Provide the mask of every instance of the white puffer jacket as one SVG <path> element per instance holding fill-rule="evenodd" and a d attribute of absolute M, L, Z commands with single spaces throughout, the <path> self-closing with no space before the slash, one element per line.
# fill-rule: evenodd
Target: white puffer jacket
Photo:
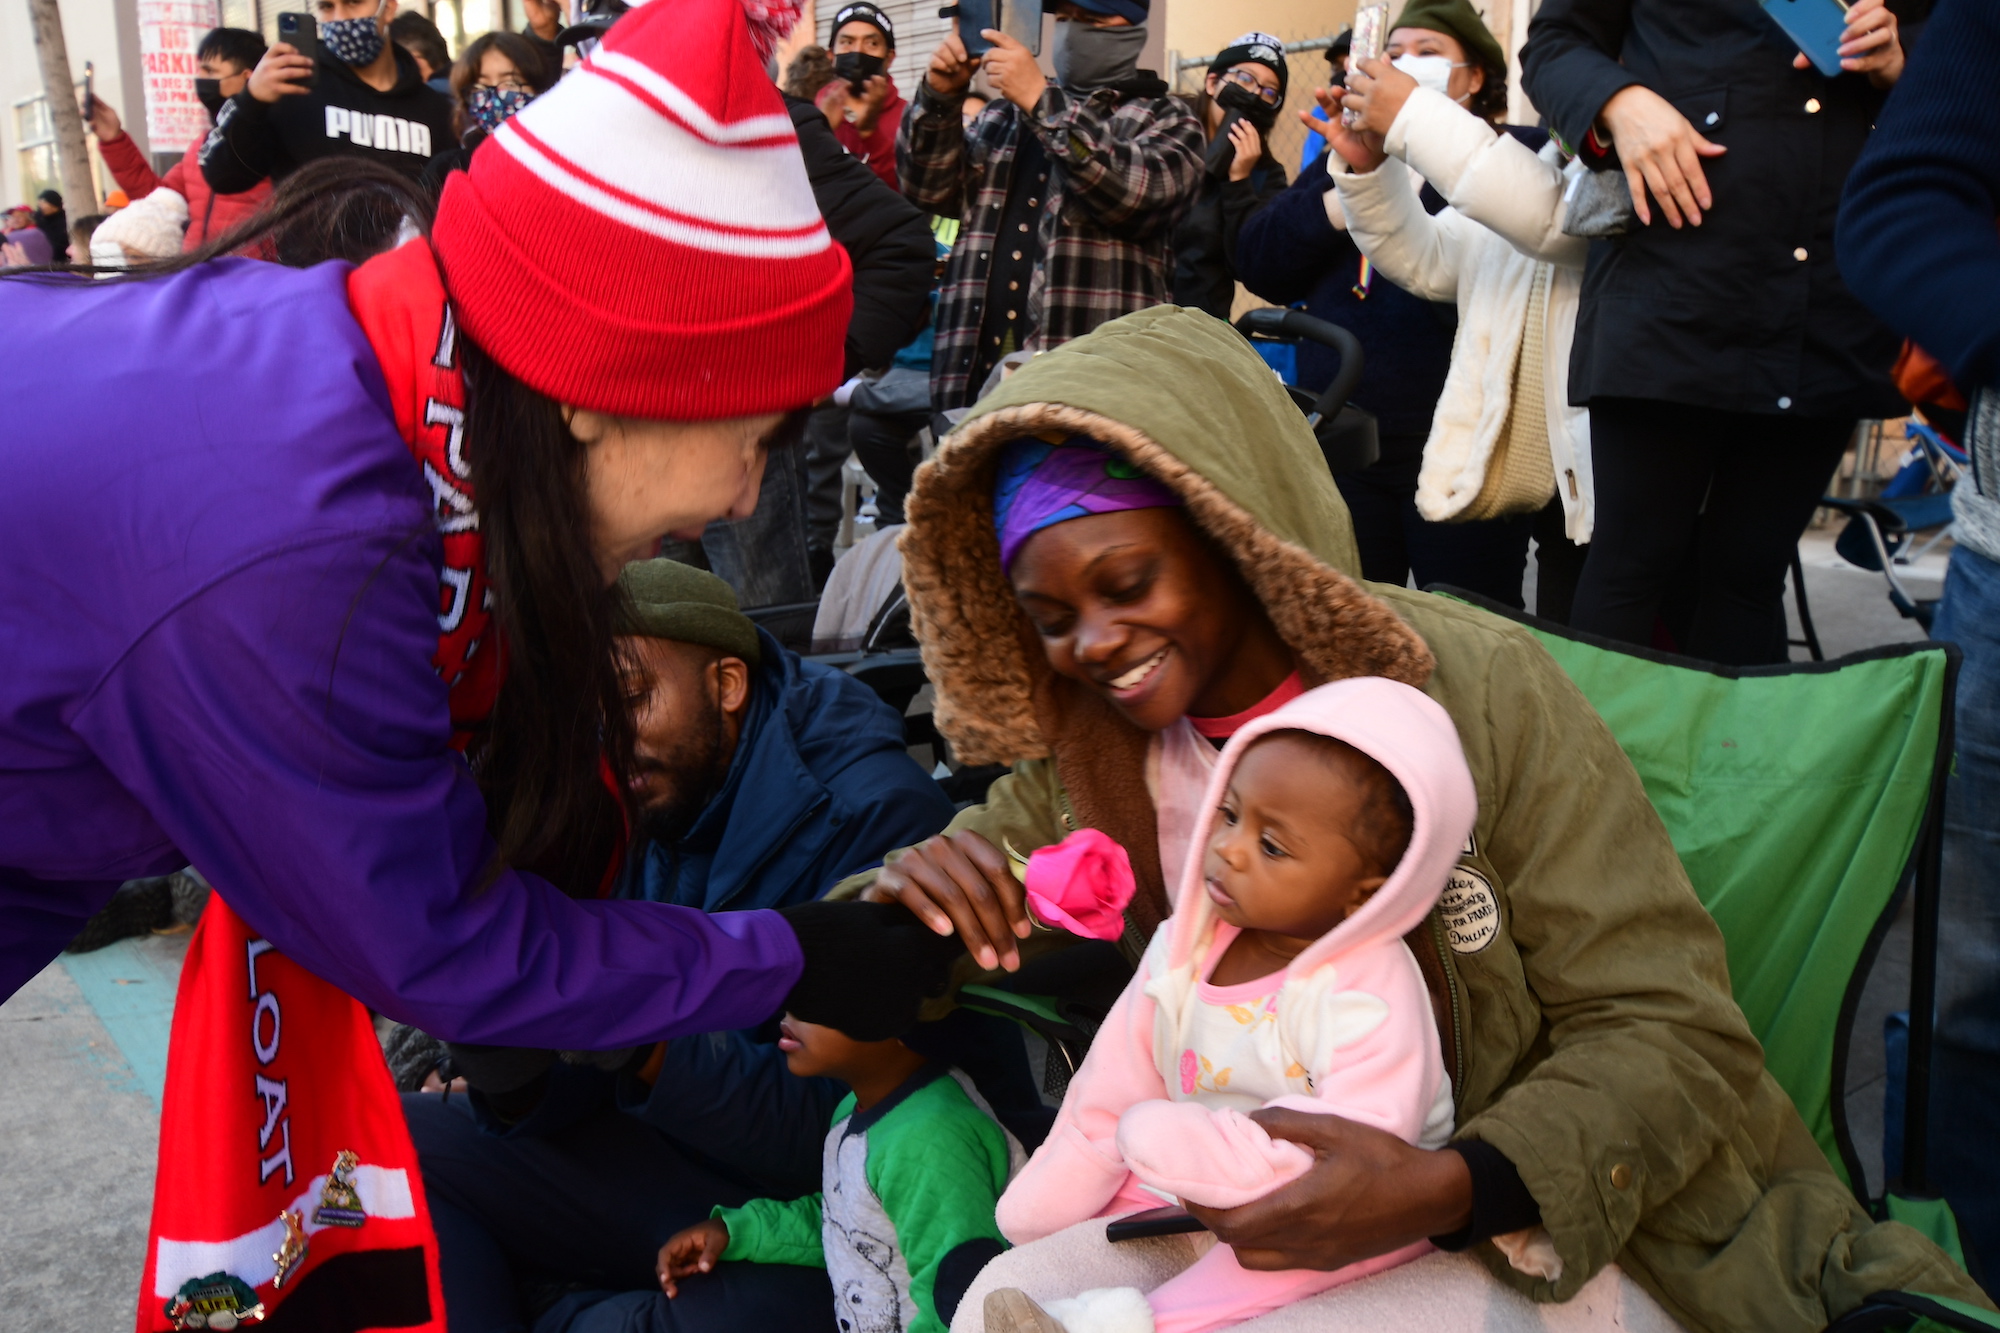
<path fill-rule="evenodd" d="M 1460 321 L 1451 364 L 1425 449 L 1416 500 L 1423 517 L 1440 522 L 1459 513 L 1479 495 L 1494 448 L 1506 426 L 1535 270 L 1549 265 L 1544 342 L 1544 396 L 1555 477 L 1570 540 L 1583 544 L 1591 537 L 1593 510 L 1587 409 L 1568 405 L 1568 373 L 1580 284 L 1589 242 L 1562 234 L 1567 178 L 1553 141 L 1538 155 L 1434 91 L 1413 90 L 1384 140 L 1390 159 L 1372 173 L 1333 172 L 1351 234 L 1377 269 L 1396 284 L 1425 299 L 1456 301 Z M 1451 205 L 1434 216 L 1424 213 L 1411 171 L 1428 181 Z"/>

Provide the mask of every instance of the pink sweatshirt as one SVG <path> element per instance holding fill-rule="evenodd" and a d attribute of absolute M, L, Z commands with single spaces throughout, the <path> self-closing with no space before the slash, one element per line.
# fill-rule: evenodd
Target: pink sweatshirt
<path fill-rule="evenodd" d="M 1137 1184 L 1210 1207 L 1235 1207 L 1266 1194 L 1306 1171 L 1312 1155 L 1298 1144 L 1272 1139 L 1242 1112 L 1209 1106 L 1178 1074 L 1182 1034 L 1215 939 L 1216 917 L 1204 887 L 1202 851 L 1231 773 L 1245 746 L 1271 730 L 1305 730 L 1341 739 L 1381 762 L 1402 783 L 1415 813 L 1411 846 L 1389 879 L 1365 905 L 1292 961 L 1278 992 L 1276 1018 L 1282 1051 L 1307 1072 L 1310 1092 L 1276 1098 L 1267 1105 L 1345 1117 L 1432 1147 L 1450 1136 L 1450 1099 L 1428 990 L 1403 937 L 1431 911 L 1474 825 L 1477 798 L 1454 725 L 1443 709 L 1419 691 L 1383 678 L 1354 678 L 1319 687 L 1237 731 L 1219 758 L 1177 891 L 1176 907 L 1100 1030 L 1069 1088 L 1052 1133 L 998 1203 L 999 1228 L 1016 1245 L 1037 1239 L 1089 1218 L 1157 1205 Z"/>

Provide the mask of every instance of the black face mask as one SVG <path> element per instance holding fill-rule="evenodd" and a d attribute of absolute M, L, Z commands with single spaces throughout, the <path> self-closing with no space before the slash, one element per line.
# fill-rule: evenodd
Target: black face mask
<path fill-rule="evenodd" d="M 209 113 L 212 120 L 218 117 L 221 109 L 227 99 L 221 93 L 219 79 L 197 77 L 194 81 L 196 97 Z"/>
<path fill-rule="evenodd" d="M 849 51 L 835 56 L 833 62 L 836 77 L 846 82 L 858 96 L 863 90 L 865 83 L 870 79 L 883 73 L 886 66 L 882 57 L 857 51 Z"/>
<path fill-rule="evenodd" d="M 1215 102 L 1226 112 L 1234 112 L 1267 137 L 1275 123 L 1280 108 L 1268 104 L 1247 89 L 1233 82 L 1226 82 L 1215 96 Z"/>

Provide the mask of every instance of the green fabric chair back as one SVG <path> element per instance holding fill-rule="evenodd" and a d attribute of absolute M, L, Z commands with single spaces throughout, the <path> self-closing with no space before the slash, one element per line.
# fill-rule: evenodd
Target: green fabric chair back
<path fill-rule="evenodd" d="M 1731 675 L 1601 647 L 1528 626 L 1587 696 L 1635 765 L 1702 901 L 1724 930 L 1734 994 L 1765 1050 L 1766 1064 L 1791 1097 L 1835 1169 L 1853 1186 L 1855 1167 L 1835 1131 L 1833 1079 L 1843 1004 L 1872 931 L 1888 906 L 1920 833 L 1936 767 L 1948 665 L 1944 650 L 1915 643 L 1828 662 Z"/>

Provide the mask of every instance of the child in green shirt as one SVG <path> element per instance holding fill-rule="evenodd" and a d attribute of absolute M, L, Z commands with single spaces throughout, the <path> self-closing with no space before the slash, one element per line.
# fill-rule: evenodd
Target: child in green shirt
<path fill-rule="evenodd" d="M 824 1149 L 822 1193 L 793 1201 L 757 1199 L 740 1208 L 716 1208 L 710 1218 L 671 1237 L 657 1258 L 662 1289 L 670 1299 L 678 1295 L 679 1281 L 728 1260 L 822 1266 L 829 1272 L 840 1333 L 945 1333 L 951 1311 L 939 1311 L 936 1297 L 941 1266 L 960 1270 L 948 1300 L 963 1292 L 978 1264 L 1005 1246 L 995 1222 L 995 1204 L 1019 1162 L 1020 1149 L 970 1092 L 963 1076 L 912 1051 L 899 1040 L 858 1042 L 835 1030 L 787 1016 L 782 1021 L 779 1045 L 794 1075 L 835 1077 L 853 1090 L 838 1106 Z"/>

